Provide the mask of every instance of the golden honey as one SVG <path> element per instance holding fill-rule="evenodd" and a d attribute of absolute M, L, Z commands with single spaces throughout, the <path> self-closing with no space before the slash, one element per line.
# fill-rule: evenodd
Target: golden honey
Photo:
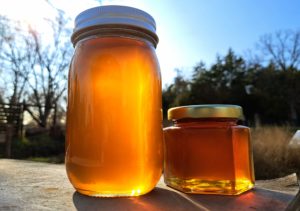
<path fill-rule="evenodd" d="M 188 193 L 219 194 L 230 195 L 237 195 L 254 187 L 254 175 L 251 143 L 250 142 L 250 132 L 248 127 L 242 126 L 237 124 L 238 119 L 242 117 L 241 107 L 229 105 L 200 105 L 194 106 L 179 107 L 169 110 L 169 118 L 174 120 L 174 126 L 164 129 L 165 147 L 165 168 L 164 173 L 165 183 L 170 186 L 181 191 Z"/>
<path fill-rule="evenodd" d="M 66 152 L 66 166 L 69 179 L 77 191 L 86 195 L 107 197 L 114 196 L 135 196 L 145 194 L 153 189 L 161 176 L 163 161 L 161 115 L 161 79 L 158 61 L 155 52 L 155 47 L 152 42 L 138 34 L 129 34 L 121 30 L 117 32 L 110 28 L 115 26 L 104 26 L 110 33 L 104 32 L 101 27 L 99 32 L 95 32 L 97 36 L 88 36 L 76 42 L 74 56 L 70 68 L 69 77 L 67 123 Z M 134 28 L 134 32 L 140 29 Z M 118 33 L 122 35 L 117 37 Z"/>

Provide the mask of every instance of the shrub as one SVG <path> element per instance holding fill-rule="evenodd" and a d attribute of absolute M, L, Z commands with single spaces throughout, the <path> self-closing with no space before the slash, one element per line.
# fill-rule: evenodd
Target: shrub
<path fill-rule="evenodd" d="M 12 143 L 12 158 L 21 159 L 26 159 L 30 157 L 45 157 L 58 156 L 64 153 L 64 139 L 55 139 L 51 138 L 48 134 L 41 134 L 31 137 L 24 137 L 20 139 L 14 139 Z"/>
<path fill-rule="evenodd" d="M 290 159 L 289 158 L 288 144 L 294 133 L 291 128 L 287 127 L 271 126 L 265 126 L 252 129 L 252 136 L 253 150 L 255 173 L 256 179 L 269 179 L 276 178 L 284 176 L 293 172 L 293 168 L 291 167 L 295 161 Z"/>

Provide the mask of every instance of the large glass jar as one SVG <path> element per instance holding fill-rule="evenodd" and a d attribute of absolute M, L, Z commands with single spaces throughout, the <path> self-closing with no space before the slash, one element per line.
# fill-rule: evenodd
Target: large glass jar
<path fill-rule="evenodd" d="M 192 106 L 186 106 L 169 109 L 168 114 L 168 118 L 174 121 L 174 126 L 169 127 L 164 129 L 165 143 L 165 159 L 164 178 L 166 184 L 176 189 L 189 193 L 219 194 L 230 195 L 237 195 L 252 188 L 254 184 L 254 174 L 252 156 L 252 150 L 250 140 L 250 132 L 248 127 L 242 126 L 237 124 L 238 120 L 243 117 L 242 107 L 233 105 L 196 105 Z"/>
<path fill-rule="evenodd" d="M 114 196 L 135 196 L 145 194 L 153 189 L 161 176 L 163 162 L 161 114 L 161 78 L 159 66 L 155 51 L 158 40 L 155 30 L 155 21 L 149 14 L 134 8 L 119 6 L 101 6 L 84 11 L 75 19 L 75 28 L 72 37 L 72 41 L 75 47 L 75 52 L 71 64 L 69 74 L 67 118 L 66 155 L 66 168 L 69 179 L 76 190 L 86 195 L 107 197 Z"/>

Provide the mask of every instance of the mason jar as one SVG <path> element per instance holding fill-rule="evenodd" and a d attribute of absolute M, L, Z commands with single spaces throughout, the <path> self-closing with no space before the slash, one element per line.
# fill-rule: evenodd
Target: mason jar
<path fill-rule="evenodd" d="M 231 105 L 192 105 L 172 108 L 168 110 L 168 118 L 173 121 L 174 125 L 164 129 L 165 145 L 165 157 L 164 180 L 167 185 L 174 188 L 187 193 L 213 194 L 232 195 L 237 195 L 250 189 L 254 186 L 254 174 L 252 154 L 252 149 L 249 128 L 238 124 L 238 120 L 243 119 L 243 112 L 241 106 Z"/>
<path fill-rule="evenodd" d="M 154 19 L 147 13 L 138 9 L 122 6 L 101 6 L 86 10 L 78 15 L 75 21 L 75 28 L 71 38 L 75 51 L 70 67 L 68 85 L 67 125 L 66 146 L 66 170 L 70 181 L 77 191 L 86 195 L 107 197 L 120 196 L 135 196 L 145 194 L 153 189 L 161 176 L 163 164 L 163 146 L 161 110 L 161 78 L 159 65 L 155 50 L 158 40 L 156 33 L 156 25 Z"/>

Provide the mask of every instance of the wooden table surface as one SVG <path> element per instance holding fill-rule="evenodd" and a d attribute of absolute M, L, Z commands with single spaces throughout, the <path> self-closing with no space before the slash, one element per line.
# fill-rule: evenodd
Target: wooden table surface
<path fill-rule="evenodd" d="M 284 210 L 292 200 L 295 194 L 290 194 L 266 189 L 259 187 L 259 181 L 256 188 L 239 196 L 228 196 L 206 195 L 185 194 L 172 189 L 164 185 L 163 180 L 160 181 L 155 189 L 146 195 L 138 197 L 116 198 L 95 198 L 82 195 L 75 191 L 69 182 L 66 175 L 64 165 L 50 164 L 35 162 L 16 160 L 0 159 L 0 210 L 78 210 L 82 211 L 93 210 L 176 210 L 220 210 L 224 211 L 229 210 L 240 210 L 244 211 L 251 210 L 266 210 L 271 211 Z"/>

